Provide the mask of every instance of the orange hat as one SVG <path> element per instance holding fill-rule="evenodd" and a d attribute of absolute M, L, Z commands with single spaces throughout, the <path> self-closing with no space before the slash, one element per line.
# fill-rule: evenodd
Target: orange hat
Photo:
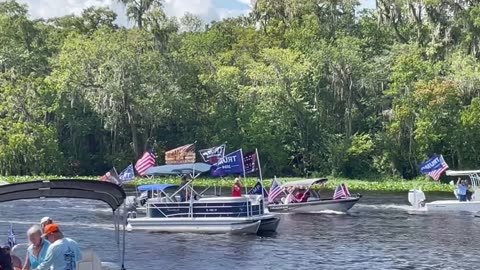
<path fill-rule="evenodd" d="M 50 224 L 46 225 L 45 230 L 44 228 L 44 232 L 42 236 L 43 237 L 44 237 L 50 234 L 60 231 L 59 228 L 59 226 L 57 224 L 53 223 L 54 224 Z"/>

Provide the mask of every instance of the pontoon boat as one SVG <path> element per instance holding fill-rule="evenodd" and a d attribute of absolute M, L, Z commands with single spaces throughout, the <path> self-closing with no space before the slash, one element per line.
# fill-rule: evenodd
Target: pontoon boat
<path fill-rule="evenodd" d="M 456 212 L 472 212 L 476 213 L 480 211 L 480 170 L 458 171 L 446 170 L 446 176 L 459 177 L 463 179 L 468 178 L 473 192 L 472 196 L 470 201 L 460 202 L 457 196 L 456 189 L 455 187 L 454 194 L 457 198 L 456 200 L 441 200 L 425 203 L 425 193 L 420 189 L 414 189 L 409 192 L 408 199 L 414 211 L 427 211 Z"/>
<path fill-rule="evenodd" d="M 121 265 L 109 262 L 101 262 L 99 258 L 95 252 L 91 250 L 82 250 L 83 259 L 77 263 L 76 270 L 90 270 L 94 269 L 111 270 L 125 270 L 124 264 L 125 252 L 125 218 L 119 215 L 118 209 L 123 203 L 126 197 L 125 193 L 122 188 L 115 184 L 101 181 L 81 180 L 55 180 L 51 181 L 45 180 L 3 185 L 0 186 L 0 202 L 28 199 L 59 198 L 70 198 L 99 200 L 108 204 L 112 209 L 114 217 L 114 222 L 116 241 L 121 252 Z M 123 223 L 123 236 L 120 237 L 120 227 Z M 120 245 L 120 239 L 122 238 L 123 245 Z M 12 249 L 15 250 L 16 246 Z"/>
<path fill-rule="evenodd" d="M 308 179 L 288 182 L 280 186 L 282 192 L 282 196 L 280 196 L 272 202 L 268 203 L 268 210 L 271 212 L 298 213 L 317 213 L 340 212 L 345 213 L 357 203 L 361 197 L 361 195 L 349 196 L 345 196 L 344 198 L 336 199 L 330 198 L 322 199 L 317 191 L 313 187 L 325 184 L 328 180 L 324 177 L 319 179 Z M 295 199 L 300 192 L 305 195 Z"/>
<path fill-rule="evenodd" d="M 262 195 L 245 195 L 241 197 L 203 197 L 193 189 L 194 179 L 202 173 L 210 171 L 210 165 L 206 164 L 197 165 L 189 164 L 180 165 L 172 165 L 158 166 L 147 172 L 147 174 L 155 172 L 155 175 L 189 175 L 190 180 L 181 186 L 162 184 L 146 186 L 144 190 L 151 190 L 157 196 L 146 199 L 145 206 L 146 217 L 140 217 L 132 214 L 128 221 L 128 225 L 131 230 L 144 230 L 152 232 L 183 232 L 206 233 L 218 233 L 251 234 L 276 231 L 280 219 L 264 212 L 264 204 Z M 179 188 L 172 192 L 172 188 Z"/>

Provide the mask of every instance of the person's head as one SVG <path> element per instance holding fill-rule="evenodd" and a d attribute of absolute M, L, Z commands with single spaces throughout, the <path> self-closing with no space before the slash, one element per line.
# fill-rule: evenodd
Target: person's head
<path fill-rule="evenodd" d="M 46 225 L 54 223 L 53 222 L 53 220 L 49 217 L 43 217 L 40 222 L 40 226 L 42 230 L 44 230 Z"/>
<path fill-rule="evenodd" d="M 10 254 L 11 250 L 11 248 L 9 244 L 7 243 L 3 243 L 5 244 L 2 244 L 1 248 L 5 253 Z"/>
<path fill-rule="evenodd" d="M 11 259 L 9 252 L 7 253 L 2 247 L 0 250 L 0 269 L 5 270 L 13 270 Z"/>
<path fill-rule="evenodd" d="M 53 223 L 45 226 L 44 232 L 42 236 L 42 238 L 44 238 L 47 240 L 51 243 L 55 242 L 57 240 L 62 238 L 63 236 L 60 230 L 58 225 L 54 223 Z"/>
<path fill-rule="evenodd" d="M 36 225 L 33 226 L 28 229 L 27 234 L 30 243 L 36 246 L 38 246 L 41 244 L 42 240 L 42 231 L 40 227 Z"/>

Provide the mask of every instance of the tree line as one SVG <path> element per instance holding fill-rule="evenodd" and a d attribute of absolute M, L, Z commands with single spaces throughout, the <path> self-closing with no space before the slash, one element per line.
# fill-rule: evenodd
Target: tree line
<path fill-rule="evenodd" d="M 418 165 L 433 154 L 442 154 L 451 168 L 474 169 L 480 165 L 480 0 L 377 0 L 374 10 L 360 10 L 359 2 L 354 0 L 257 0 L 250 15 L 205 24 L 196 15 L 186 14 L 181 18 L 167 17 L 161 0 L 121 0 L 134 26 L 128 28 L 115 24 L 117 14 L 106 8 L 87 8 L 78 16 L 71 15 L 49 19 L 30 19 L 27 6 L 8 0 L 0 4 L 0 175 L 56 174 L 69 175 L 101 175 L 113 165 L 121 167 L 135 161 L 147 149 L 154 147 L 161 163 L 165 150 L 196 141 L 198 150 L 227 142 L 227 151 L 242 148 L 247 151 L 258 148 L 265 175 L 339 175 L 349 177 L 371 177 L 394 176 L 413 178 L 419 174 Z"/>

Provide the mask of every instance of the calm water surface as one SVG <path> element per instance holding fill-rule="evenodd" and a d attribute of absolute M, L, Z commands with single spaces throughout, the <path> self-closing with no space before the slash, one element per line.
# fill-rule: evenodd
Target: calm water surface
<path fill-rule="evenodd" d="M 131 270 L 146 269 L 345 269 L 478 269 L 480 262 L 480 219 L 468 214 L 444 215 L 439 214 L 415 215 L 408 214 L 407 198 L 406 194 L 365 194 L 364 198 L 346 215 L 281 215 L 281 222 L 276 235 L 263 237 L 253 236 L 179 234 L 154 234 L 137 232 L 127 233 L 127 247 L 126 268 Z M 65 235 L 78 241 L 83 248 L 93 248 L 104 261 L 115 261 L 118 255 L 110 211 L 105 204 L 83 200 L 49 200 L 20 201 L 1 204 L 0 235 L 6 242 L 9 222 L 13 224 L 17 237 L 17 242 L 26 242 L 25 232 L 28 227 L 47 215 L 58 221 Z M 450 194 L 433 195 L 427 193 L 427 200 L 442 199 L 452 199 Z"/>

